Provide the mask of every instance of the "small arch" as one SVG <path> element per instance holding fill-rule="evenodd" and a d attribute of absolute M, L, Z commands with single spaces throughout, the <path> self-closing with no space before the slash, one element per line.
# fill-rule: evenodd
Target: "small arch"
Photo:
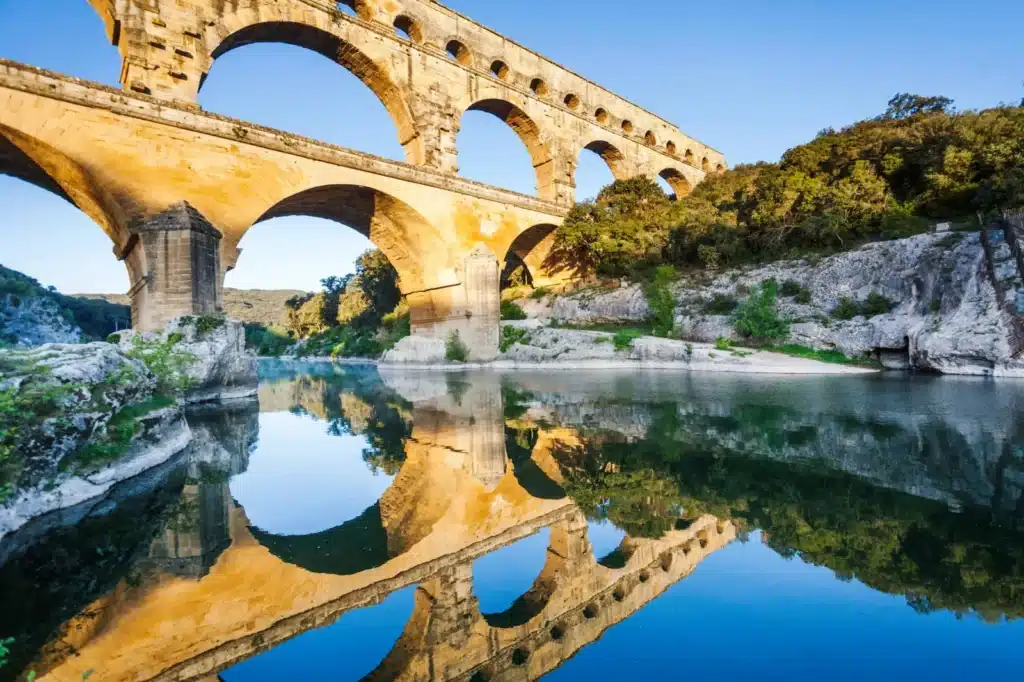
<path fill-rule="evenodd" d="M 583 613 L 584 618 L 589 620 L 595 618 L 599 613 L 600 609 L 596 602 L 592 602 L 584 608 Z"/>
<path fill-rule="evenodd" d="M 706 157 L 704 157 L 701 162 L 701 166 L 702 170 L 707 171 L 705 172 L 710 171 L 711 168 L 709 159 Z"/>
<path fill-rule="evenodd" d="M 495 99 L 485 99 L 468 106 L 467 111 L 481 111 L 491 114 L 505 122 L 517 135 L 526 147 L 534 167 L 536 175 L 538 196 L 542 198 L 553 198 L 551 195 L 554 190 L 554 171 L 551 154 L 542 139 L 539 127 L 522 109 L 507 101 Z"/>
<path fill-rule="evenodd" d="M 509 80 L 511 75 L 511 71 L 507 64 L 500 60 L 495 60 L 491 65 L 490 70 L 493 75 L 500 80 L 505 81 Z"/>
<path fill-rule="evenodd" d="M 571 110 L 577 110 L 581 103 L 579 98 L 575 93 L 570 93 L 565 96 L 564 100 L 564 104 Z"/>
<path fill-rule="evenodd" d="M 526 664 L 529 658 L 529 652 L 523 648 L 517 648 L 512 651 L 511 661 L 514 666 L 522 666 Z"/>
<path fill-rule="evenodd" d="M 646 583 L 650 578 L 650 573 L 646 570 L 642 570 L 638 576 L 641 583 Z"/>
<path fill-rule="evenodd" d="M 599 123 L 603 124 L 607 124 L 609 120 L 609 115 L 607 111 L 603 108 L 598 108 L 595 112 L 595 118 Z"/>
<path fill-rule="evenodd" d="M 472 66 L 473 59 L 471 51 L 461 42 L 455 39 L 451 39 L 446 46 L 447 55 L 460 64 L 467 66 Z"/>
<path fill-rule="evenodd" d="M 726 170 L 724 165 L 722 164 L 717 164 L 714 170 L 718 173 L 722 173 Z"/>
<path fill-rule="evenodd" d="M 695 157 L 692 149 L 687 149 L 684 156 L 684 160 L 689 164 L 693 165 L 695 161 Z"/>
<path fill-rule="evenodd" d="M 677 145 L 672 141 L 666 142 L 666 152 L 671 155 L 676 155 L 677 151 Z"/>
<path fill-rule="evenodd" d="M 610 143 L 603 140 L 597 140 L 590 143 L 583 149 L 595 153 L 603 159 L 616 179 L 627 179 L 629 175 L 625 157 L 620 150 Z"/>
<path fill-rule="evenodd" d="M 663 572 L 668 572 L 671 568 L 673 563 L 674 555 L 670 552 L 666 552 L 661 555 L 659 559 L 659 563 L 660 567 Z"/>
<path fill-rule="evenodd" d="M 614 600 L 617 602 L 621 602 L 625 599 L 626 593 L 622 586 L 618 586 L 614 591 L 612 595 Z"/>
<path fill-rule="evenodd" d="M 645 134 L 644 139 L 646 144 L 654 147 L 657 143 L 657 139 L 653 131 L 649 130 Z"/>
<path fill-rule="evenodd" d="M 565 635 L 565 631 L 563 627 L 559 625 L 555 625 L 551 628 L 549 633 L 553 641 L 561 641 Z"/>
<path fill-rule="evenodd" d="M 546 97 L 549 93 L 549 88 L 546 82 L 542 79 L 538 77 L 533 79 L 530 84 L 530 88 L 533 93 L 539 97 Z"/>
<path fill-rule="evenodd" d="M 627 134 L 631 134 L 634 130 L 634 125 L 632 121 L 628 120 L 624 120 L 622 123 L 622 128 L 623 132 Z"/>
<path fill-rule="evenodd" d="M 338 0 L 336 4 L 336 9 L 343 12 L 352 14 L 365 21 L 372 21 L 375 15 L 375 10 L 368 0 Z M 349 13 L 344 11 L 349 9 Z"/>
<path fill-rule="evenodd" d="M 692 186 L 686 178 L 679 170 L 672 168 L 666 168 L 658 174 L 671 188 L 674 193 L 674 198 L 678 199 L 687 196 L 692 190 Z"/>
<path fill-rule="evenodd" d="M 422 44 L 424 39 L 423 32 L 418 22 L 406 15 L 399 15 L 394 19 L 393 26 L 397 35 L 416 44 Z"/>

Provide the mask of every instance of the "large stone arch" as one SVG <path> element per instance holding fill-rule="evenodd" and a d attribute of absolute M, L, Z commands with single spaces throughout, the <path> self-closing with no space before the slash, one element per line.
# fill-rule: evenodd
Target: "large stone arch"
<path fill-rule="evenodd" d="M 217 58 L 235 49 L 255 43 L 283 43 L 311 50 L 344 67 L 363 82 L 377 97 L 388 112 L 396 127 L 399 141 L 405 151 L 407 163 L 422 165 L 426 159 L 423 144 L 407 97 L 390 73 L 386 65 L 374 60 L 358 47 L 338 34 L 338 25 L 319 26 L 293 20 L 287 9 L 276 3 L 264 3 L 257 9 L 242 10 L 222 18 L 221 22 L 206 33 L 209 56 L 196 90 L 197 95 Z"/>
<path fill-rule="evenodd" d="M 504 99 L 496 98 L 479 99 L 466 107 L 464 111 L 481 111 L 491 114 L 506 123 L 518 136 L 528 151 L 536 174 L 537 196 L 541 198 L 554 201 L 558 199 L 556 171 L 553 154 L 544 140 L 539 126 L 522 108 Z"/>
<path fill-rule="evenodd" d="M 606 164 L 616 180 L 626 180 L 634 175 L 633 170 L 627 162 L 626 157 L 618 147 L 610 142 L 598 139 L 584 145 L 579 152 L 581 154 L 586 151 L 592 152 L 599 156 Z"/>
<path fill-rule="evenodd" d="M 672 189 L 677 199 L 683 198 L 691 193 L 694 185 L 686 176 L 683 172 L 675 168 L 666 168 L 658 174 L 661 178 L 665 180 Z"/>
<path fill-rule="evenodd" d="M 254 221 L 255 225 L 273 218 L 302 215 L 332 220 L 352 228 L 364 235 L 382 251 L 399 273 L 403 293 L 424 288 L 430 272 L 438 267 L 439 249 L 444 249 L 445 241 L 430 223 L 414 208 L 382 191 L 367 186 L 338 184 L 315 187 L 298 192 L 278 201 Z"/>

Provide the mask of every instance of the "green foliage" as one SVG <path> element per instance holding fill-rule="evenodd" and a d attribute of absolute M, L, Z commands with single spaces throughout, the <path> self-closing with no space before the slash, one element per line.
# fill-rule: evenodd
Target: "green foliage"
<path fill-rule="evenodd" d="M 877 292 L 871 292 L 860 308 L 861 314 L 868 318 L 889 313 L 893 306 L 893 302 Z"/>
<path fill-rule="evenodd" d="M 731 296 L 721 294 L 717 294 L 713 296 L 712 300 L 703 306 L 704 313 L 710 315 L 729 315 L 733 313 L 739 304 L 737 300 Z"/>
<path fill-rule="evenodd" d="M 459 332 L 454 329 L 449 336 L 446 343 L 446 350 L 445 359 L 451 362 L 465 363 L 469 358 L 469 349 L 461 339 Z"/>
<path fill-rule="evenodd" d="M 157 392 L 164 395 L 177 396 L 191 388 L 195 381 L 187 374 L 197 360 L 195 356 L 179 347 L 181 337 L 175 338 L 173 335 L 165 340 L 156 339 L 148 340 L 137 334 L 132 340 L 131 346 L 126 354 L 130 357 L 140 360 L 155 377 L 157 382 Z"/>
<path fill-rule="evenodd" d="M 329 357 L 334 358 L 377 357 L 383 352 L 383 348 L 377 337 L 377 329 L 361 326 L 347 325 L 334 327 L 308 338 L 298 349 L 296 353 L 297 357 Z"/>
<path fill-rule="evenodd" d="M 147 401 L 125 407 L 115 414 L 100 433 L 93 436 L 87 444 L 76 452 L 73 457 L 63 462 L 61 466 L 73 468 L 77 471 L 95 470 L 125 454 L 140 428 L 139 419 L 153 412 L 176 404 L 175 400 L 166 396 L 157 395 Z"/>
<path fill-rule="evenodd" d="M 732 323 L 737 332 L 745 337 L 761 343 L 787 339 L 790 332 L 790 321 L 779 316 L 777 305 L 777 283 L 773 280 L 768 280 L 751 292 L 747 300 L 738 306 L 732 316 Z"/>
<path fill-rule="evenodd" d="M 121 334 L 117 333 L 113 333 L 108 335 L 106 339 L 107 343 L 115 345 L 119 344 L 121 339 Z"/>
<path fill-rule="evenodd" d="M 555 261 L 585 271 L 621 278 L 664 262 L 714 271 L 721 267 L 845 251 L 871 240 L 899 238 L 925 232 L 933 220 L 973 216 L 975 212 L 1024 205 L 1024 108 L 1003 106 L 980 111 L 955 112 L 948 99 L 904 94 L 893 97 L 885 114 L 836 131 L 828 128 L 811 141 L 787 151 L 779 163 L 744 165 L 706 178 L 688 196 L 667 204 L 642 181 L 616 182 L 594 201 L 577 205 L 556 233 Z"/>
<path fill-rule="evenodd" d="M 398 273 L 381 250 L 373 249 L 362 254 L 356 262 L 355 280 L 368 302 L 367 315 L 370 323 L 378 323 L 385 316 L 397 307 L 401 299 L 401 293 L 398 286 Z"/>
<path fill-rule="evenodd" d="M 732 341 L 724 337 L 717 337 L 714 346 L 716 350 L 724 351 L 728 351 L 732 350 L 733 346 Z"/>
<path fill-rule="evenodd" d="M 795 344 L 784 344 L 779 346 L 774 346 L 769 349 L 771 351 L 795 357 L 810 359 L 833 364 L 837 364 L 875 367 L 876 364 L 857 360 L 848 357 L 841 352 L 836 350 L 817 350 L 806 346 Z"/>
<path fill-rule="evenodd" d="M 616 332 L 613 338 L 613 341 L 616 351 L 623 351 L 632 348 L 634 341 L 642 335 L 634 329 L 628 328 L 624 328 Z"/>
<path fill-rule="evenodd" d="M 14 638 L 6 638 L 0 639 L 0 668 L 4 667 L 7 663 L 10 652 L 10 648 L 15 642 Z"/>
<path fill-rule="evenodd" d="M 538 300 L 542 299 L 547 296 L 551 293 L 551 287 L 538 287 L 532 291 L 529 297 L 532 300 Z"/>
<path fill-rule="evenodd" d="M 500 305 L 500 310 L 501 320 L 511 321 L 524 320 L 528 317 L 526 313 L 518 304 L 513 301 L 502 301 Z"/>
<path fill-rule="evenodd" d="M 667 266 L 660 266 L 655 269 L 652 279 L 644 287 L 644 292 L 651 312 L 653 332 L 655 336 L 664 337 L 670 336 L 675 325 L 674 315 L 676 302 L 671 290 L 671 284 L 677 280 L 678 276 L 674 268 Z"/>
<path fill-rule="evenodd" d="M 254 351 L 258 356 L 267 357 L 281 357 L 295 342 L 288 330 L 282 327 L 274 325 L 268 328 L 256 323 L 248 323 L 244 325 L 246 341 L 246 347 Z"/>
<path fill-rule="evenodd" d="M 499 344 L 500 353 L 506 353 L 512 346 L 525 340 L 529 335 L 528 330 L 507 326 L 502 327 L 502 337 Z"/>
<path fill-rule="evenodd" d="M 838 305 L 832 310 L 831 315 L 834 319 L 841 320 L 851 320 L 859 314 L 860 308 L 856 302 L 852 298 L 844 296 L 840 298 Z"/>

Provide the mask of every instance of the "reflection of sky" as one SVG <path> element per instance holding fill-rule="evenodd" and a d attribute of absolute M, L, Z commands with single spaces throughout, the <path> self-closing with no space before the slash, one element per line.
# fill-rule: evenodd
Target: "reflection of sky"
<path fill-rule="evenodd" d="M 827 569 L 810 566 L 797 559 L 786 561 L 754 538 L 747 544 L 735 543 L 709 556 L 695 571 L 627 620 L 609 629 L 598 642 L 585 648 L 545 680 L 633 680 L 691 678 L 715 680 L 815 680 L 862 682 L 869 680 L 991 680 L 1012 678 L 1024 660 L 1024 622 L 992 626 L 971 617 L 960 620 L 948 613 L 920 615 L 907 606 L 904 597 L 881 594 L 857 582 L 841 582 Z"/>
<path fill-rule="evenodd" d="M 231 480 L 231 494 L 244 509 L 251 524 L 267 532 L 285 535 L 309 534 L 335 527 L 359 515 L 378 500 L 394 479 L 386 474 L 373 475 L 362 459 L 362 451 L 369 443 L 361 436 L 329 436 L 324 422 L 285 412 L 260 414 L 259 448 L 251 455 L 247 471 Z"/>
<path fill-rule="evenodd" d="M 345 613 L 335 624 L 305 633 L 221 673 L 220 678 L 226 682 L 275 682 L 295 680 L 328 680 L 337 681 L 358 680 L 375 669 L 392 649 L 412 613 L 415 587 L 409 587 L 391 594 L 381 604 Z"/>
<path fill-rule="evenodd" d="M 529 590 L 544 566 L 550 541 L 550 528 L 544 528 L 535 534 L 485 555 L 474 562 L 472 568 L 474 594 L 478 597 L 481 614 L 489 614 L 501 613 L 508 609 L 517 598 Z"/>
<path fill-rule="evenodd" d="M 609 521 L 592 521 L 588 523 L 588 538 L 592 546 L 593 554 L 596 559 L 600 560 L 618 548 L 622 541 L 626 537 L 625 533 Z"/>

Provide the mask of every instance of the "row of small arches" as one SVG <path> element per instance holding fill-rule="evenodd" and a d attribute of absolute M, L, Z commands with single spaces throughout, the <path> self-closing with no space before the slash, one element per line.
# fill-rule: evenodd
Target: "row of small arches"
<path fill-rule="evenodd" d="M 680 158 L 687 164 L 698 167 L 696 156 L 691 149 L 687 149 L 683 155 L 679 155 L 677 143 L 668 140 L 661 148 L 654 130 L 647 130 L 641 138 L 645 144 L 676 158 Z M 395 17 L 393 26 L 398 36 L 417 44 L 422 44 L 425 40 L 423 31 L 418 22 L 409 16 L 402 14 Z M 476 65 L 473 53 L 464 43 L 454 38 L 449 40 L 445 46 L 445 51 L 450 58 L 460 64 L 471 67 Z M 367 21 L 373 20 L 375 12 L 367 0 L 338 0 L 338 8 Z M 490 72 L 496 79 L 509 83 L 513 77 L 512 71 L 506 62 L 496 58 L 490 65 Z M 530 80 L 529 89 L 539 98 L 548 98 L 551 93 L 550 87 L 544 79 L 536 77 Z M 578 112 L 582 105 L 580 97 L 575 93 L 567 93 L 561 101 L 568 109 Z M 594 119 L 598 124 L 608 127 L 612 121 L 611 116 L 605 108 L 597 107 L 594 112 Z M 632 136 L 636 129 L 632 120 L 626 119 L 621 122 L 621 132 L 628 137 Z M 698 166 L 707 173 L 712 170 L 710 160 L 704 156 Z M 720 165 L 715 170 L 720 171 L 724 168 Z"/>

